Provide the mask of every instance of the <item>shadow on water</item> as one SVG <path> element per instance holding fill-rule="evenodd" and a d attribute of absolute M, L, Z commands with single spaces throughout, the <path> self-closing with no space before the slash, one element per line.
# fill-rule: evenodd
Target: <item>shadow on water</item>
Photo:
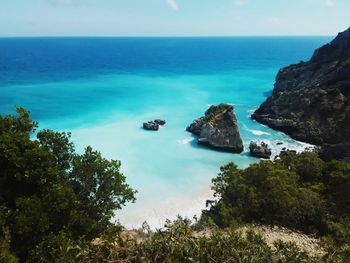
<path fill-rule="evenodd" d="M 198 137 L 192 134 L 191 137 L 194 139 L 189 142 L 190 146 L 197 149 L 202 149 L 208 151 L 212 151 L 224 153 L 233 155 L 234 156 L 240 156 L 246 158 L 251 158 L 257 160 L 255 161 L 264 160 L 269 160 L 267 159 L 263 159 L 256 157 L 252 156 L 249 151 L 249 147 L 247 146 L 244 147 L 244 151 L 240 153 L 236 153 L 228 151 L 212 148 L 209 146 L 198 144 Z"/>
<path fill-rule="evenodd" d="M 156 133 L 160 131 L 161 129 L 161 128 L 158 130 L 150 130 L 146 129 L 142 126 L 139 126 L 139 130 L 141 130 L 145 132 L 152 133 Z"/>
<path fill-rule="evenodd" d="M 219 150 L 212 149 L 204 145 L 198 144 L 198 137 L 192 134 L 191 133 L 191 137 L 194 138 L 189 142 L 190 146 L 194 148 L 201 149 L 209 151 L 214 151 L 212 150 L 219 152 Z"/>
<path fill-rule="evenodd" d="M 249 151 L 245 151 L 243 152 L 241 154 L 242 156 L 252 158 L 258 160 L 259 160 L 259 158 L 252 156 Z M 245 150 L 246 150 L 247 147 L 245 147 Z"/>
<path fill-rule="evenodd" d="M 273 94 L 273 90 L 268 90 L 270 91 L 263 92 L 263 95 L 264 97 L 268 97 L 272 95 Z"/>
<path fill-rule="evenodd" d="M 190 146 L 194 148 L 209 151 L 211 151 L 223 153 L 234 155 L 240 155 L 245 156 L 245 155 L 249 156 L 249 153 L 244 152 L 240 153 L 235 153 L 229 150 L 220 149 L 213 147 L 205 145 L 199 144 L 198 143 L 198 137 L 192 134 L 191 135 L 192 139 L 193 138 L 189 143 Z"/>

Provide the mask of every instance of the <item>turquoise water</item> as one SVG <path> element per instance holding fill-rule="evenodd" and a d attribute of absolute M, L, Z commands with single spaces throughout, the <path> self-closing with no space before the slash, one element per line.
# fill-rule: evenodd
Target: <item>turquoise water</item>
<path fill-rule="evenodd" d="M 15 106 L 25 106 L 40 123 L 40 127 L 72 132 L 72 138 L 79 152 L 89 145 L 102 152 L 105 157 L 121 160 L 123 173 L 127 176 L 128 183 L 138 191 L 137 202 L 117 212 L 116 218 L 129 227 L 136 227 L 146 220 L 153 226 L 161 226 L 166 218 L 172 218 L 178 214 L 191 217 L 205 207 L 205 199 L 211 198 L 210 185 L 211 179 L 217 174 L 221 165 L 231 161 L 243 168 L 258 160 L 249 156 L 247 146 L 251 140 L 263 140 L 270 143 L 275 154 L 283 147 L 301 150 L 308 145 L 293 140 L 281 133 L 270 129 L 251 120 L 250 115 L 260 104 L 272 89 L 276 73 L 282 66 L 308 59 L 315 48 L 329 41 L 332 37 L 292 38 L 148 38 L 106 38 L 0 39 L 0 114 L 11 113 Z M 197 146 L 193 137 L 184 130 L 194 119 L 202 115 L 209 105 L 223 102 L 234 104 L 246 150 L 241 154 L 222 153 Z M 163 117 L 168 122 L 159 132 L 151 132 L 141 129 L 142 121 Z M 284 142 L 283 146 L 277 146 L 276 142 Z"/>

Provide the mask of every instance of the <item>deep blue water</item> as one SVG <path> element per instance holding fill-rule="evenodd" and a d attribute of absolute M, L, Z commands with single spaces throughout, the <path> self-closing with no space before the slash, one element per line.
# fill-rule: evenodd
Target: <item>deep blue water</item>
<path fill-rule="evenodd" d="M 130 226 L 149 220 L 152 225 L 159 225 L 166 218 L 180 213 L 191 215 L 198 212 L 210 195 L 209 188 L 211 179 L 223 164 L 232 161 L 243 167 L 257 161 L 245 152 L 241 154 L 222 153 L 198 147 L 192 137 L 184 129 L 193 119 L 201 116 L 209 105 L 224 102 L 234 104 L 242 136 L 246 146 L 250 140 L 263 140 L 270 143 L 276 154 L 279 149 L 275 142 L 284 141 L 283 147 L 302 149 L 305 145 L 293 140 L 281 133 L 274 131 L 251 120 L 249 116 L 272 90 L 275 76 L 279 68 L 290 64 L 309 59 L 314 49 L 330 41 L 332 37 L 224 37 L 220 38 L 0 38 L 0 114 L 13 113 L 15 106 L 23 106 L 30 110 L 34 118 L 40 122 L 42 128 L 47 127 L 59 130 L 71 130 L 78 151 L 82 151 L 86 145 L 91 145 L 102 152 L 106 157 L 122 160 L 122 166 L 129 183 L 139 191 L 137 204 L 129 206 L 116 216 L 124 223 Z M 143 121 L 159 117 L 168 120 L 167 125 L 157 133 L 144 132 L 140 127 Z"/>
<path fill-rule="evenodd" d="M 166 74 L 203 74 L 220 71 L 239 69 L 278 67 L 304 59 L 309 58 L 312 50 L 331 39 L 327 37 L 224 37 L 220 38 L 4 38 L 0 39 L 0 68 L 1 72 L 0 85 L 21 84 L 58 81 L 76 78 L 85 78 L 93 75 L 115 73 L 119 74 L 144 72 L 156 74 L 160 71 Z"/>

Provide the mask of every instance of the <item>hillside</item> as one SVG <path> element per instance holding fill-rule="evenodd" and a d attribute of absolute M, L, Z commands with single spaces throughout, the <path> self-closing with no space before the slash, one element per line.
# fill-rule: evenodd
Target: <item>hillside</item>
<path fill-rule="evenodd" d="M 324 157 L 329 159 L 336 158 L 346 158 L 350 156 L 350 44 L 350 28 L 339 34 L 334 40 L 318 49 L 314 53 L 311 59 L 307 62 L 302 62 L 280 69 L 277 75 L 273 93 L 253 114 L 252 118 L 275 129 L 283 131 L 295 139 L 322 146 Z"/>

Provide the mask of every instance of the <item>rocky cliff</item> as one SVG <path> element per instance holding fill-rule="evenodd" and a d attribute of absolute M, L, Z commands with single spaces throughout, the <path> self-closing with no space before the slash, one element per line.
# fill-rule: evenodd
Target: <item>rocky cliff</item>
<path fill-rule="evenodd" d="M 235 152 L 239 153 L 243 151 L 243 143 L 240 134 L 236 117 L 233 106 L 225 104 L 221 104 L 217 106 L 212 106 L 205 112 L 205 116 L 193 121 L 193 122 L 186 130 L 198 136 L 198 143 L 203 144 L 216 149 L 224 151 Z"/>
<path fill-rule="evenodd" d="M 273 93 L 255 112 L 252 116 L 252 118 L 275 129 L 283 131 L 295 139 L 311 143 L 322 146 L 324 157 L 333 158 L 342 158 L 350 156 L 350 28 L 340 34 L 331 42 L 323 46 L 315 51 L 311 59 L 307 62 L 302 62 L 283 68 L 278 72 L 275 83 Z"/>

